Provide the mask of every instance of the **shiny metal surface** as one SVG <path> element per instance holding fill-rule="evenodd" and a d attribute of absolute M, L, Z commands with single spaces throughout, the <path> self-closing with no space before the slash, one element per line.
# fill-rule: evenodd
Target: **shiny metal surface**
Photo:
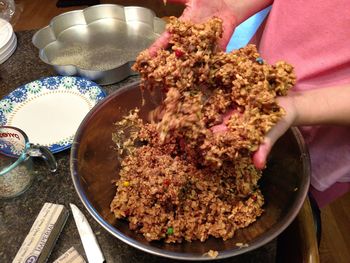
<path fill-rule="evenodd" d="M 126 221 L 116 220 L 110 210 L 110 204 L 116 192 L 115 185 L 111 182 L 117 178 L 120 167 L 116 153 L 113 147 L 112 134 L 115 128 L 114 123 L 136 106 L 140 108 L 140 116 L 146 121 L 149 111 L 156 107 L 155 94 L 151 95 L 145 91 L 142 95 L 137 82 L 119 89 L 93 108 L 84 120 L 77 131 L 71 151 L 71 174 L 75 188 L 84 205 L 97 222 L 115 237 L 132 246 L 155 255 L 182 260 L 213 260 L 204 254 L 210 250 L 217 250 L 219 254 L 217 259 L 232 257 L 255 249 L 267 243 L 277 237 L 295 218 L 305 199 L 308 190 L 310 179 L 310 171 L 309 156 L 303 140 L 297 129 L 291 129 L 277 142 L 270 156 L 267 167 L 260 182 L 261 189 L 265 198 L 264 213 L 257 221 L 246 228 L 237 231 L 232 239 L 225 241 L 219 239 L 211 238 L 202 243 L 198 241 L 190 243 L 186 242 L 179 244 L 167 244 L 163 242 L 147 242 L 142 236 L 130 230 Z M 247 247 L 238 247 L 237 243 L 249 244 Z M 145 104 L 141 104 L 144 97 Z"/>
<path fill-rule="evenodd" d="M 88 262 L 95 263 L 101 263 L 105 262 L 105 259 L 102 252 L 100 247 L 94 234 L 89 223 L 84 215 L 75 204 L 70 203 L 70 205 L 75 222 L 83 245 Z"/>
<path fill-rule="evenodd" d="M 110 4 L 102 4 L 89 7 L 83 10 L 71 11 L 57 16 L 52 19 L 49 25 L 35 33 L 32 40 L 33 44 L 39 49 L 39 56 L 42 61 L 53 66 L 56 71 L 62 75 L 78 75 L 89 79 L 99 84 L 104 85 L 115 83 L 135 73 L 130 68 L 139 52 L 147 48 L 165 30 L 165 22 L 161 19 L 156 17 L 153 11 L 147 8 L 130 6 L 126 7 Z"/>

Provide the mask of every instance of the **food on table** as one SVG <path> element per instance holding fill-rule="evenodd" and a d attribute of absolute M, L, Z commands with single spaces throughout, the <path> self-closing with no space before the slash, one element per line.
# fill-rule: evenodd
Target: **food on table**
<path fill-rule="evenodd" d="M 228 53 L 219 51 L 216 44 L 222 33 L 222 20 L 214 18 L 202 24 L 194 24 L 172 18 L 168 27 L 171 37 L 168 48 L 160 51 L 153 58 L 147 51 L 141 52 L 133 68 L 141 73 L 141 85 L 143 89 L 162 89 L 166 96 L 160 108 L 159 120 L 149 123 L 143 122 L 138 115 L 138 108 L 116 124 L 116 130 L 113 137 L 122 160 L 119 178 L 116 182 L 117 192 L 111 204 L 111 209 L 117 218 L 128 219 L 130 228 L 143 234 L 148 241 L 163 239 L 167 242 L 177 242 L 197 240 L 204 241 L 210 236 L 226 239 L 231 238 L 237 229 L 245 227 L 255 221 L 263 212 L 264 199 L 257 183 L 262 173 L 252 165 L 252 156 L 268 131 L 283 116 L 284 110 L 276 103 L 276 97 L 285 95 L 295 82 L 293 67 L 285 62 L 278 62 L 274 65 L 270 65 L 263 61 L 253 45 Z M 214 133 L 218 124 L 226 128 Z"/>
<path fill-rule="evenodd" d="M 216 258 L 218 256 L 219 252 L 214 250 L 210 250 L 205 254 L 212 258 Z"/>

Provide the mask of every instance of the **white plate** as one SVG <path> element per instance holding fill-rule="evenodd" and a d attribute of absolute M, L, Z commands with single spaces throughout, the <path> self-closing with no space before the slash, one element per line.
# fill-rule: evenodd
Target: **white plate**
<path fill-rule="evenodd" d="M 10 40 L 13 34 L 13 29 L 10 23 L 5 20 L 0 18 L 0 49 L 6 45 Z"/>
<path fill-rule="evenodd" d="M 7 50 L 1 54 L 0 55 L 0 64 L 4 63 L 7 59 L 11 57 L 11 55 L 15 52 L 17 45 L 17 38 L 14 33 L 13 37 L 14 35 L 14 37 L 11 44 L 8 48 L 8 50 Z"/>
<path fill-rule="evenodd" d="M 86 79 L 78 77 L 49 77 L 31 82 L 16 89 L 0 101 L 0 124 L 17 127 L 23 130 L 27 135 L 31 143 L 47 146 L 54 153 L 64 150 L 70 147 L 73 141 L 74 136 L 81 122 L 88 112 L 101 100 L 106 96 L 105 92 L 96 84 Z"/>
<path fill-rule="evenodd" d="M 0 56 L 13 46 L 16 36 L 14 33 L 13 33 L 10 39 L 5 45 L 0 48 Z"/>

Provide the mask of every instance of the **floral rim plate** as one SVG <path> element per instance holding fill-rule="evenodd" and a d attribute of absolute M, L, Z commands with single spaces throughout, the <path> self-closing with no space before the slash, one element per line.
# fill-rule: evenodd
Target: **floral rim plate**
<path fill-rule="evenodd" d="M 0 101 L 0 121 L 1 125 L 13 126 L 22 129 L 27 135 L 31 143 L 38 144 L 46 146 L 54 153 L 64 150 L 70 147 L 73 141 L 74 136 L 81 122 L 89 111 L 101 100 L 106 96 L 106 93 L 95 83 L 83 78 L 77 77 L 69 77 L 56 76 L 39 79 L 21 86 L 10 93 Z"/>

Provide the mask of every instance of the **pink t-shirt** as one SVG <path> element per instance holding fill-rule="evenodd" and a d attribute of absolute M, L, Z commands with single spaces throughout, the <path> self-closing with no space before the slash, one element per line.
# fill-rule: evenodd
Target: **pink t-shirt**
<path fill-rule="evenodd" d="M 259 44 L 259 49 L 263 58 L 272 63 L 282 59 L 294 65 L 297 76 L 297 83 L 294 90 L 307 90 L 343 84 L 350 84 L 350 0 L 329 0 L 321 1 L 311 0 L 307 1 L 299 0 L 275 0 L 274 2 Z M 316 189 L 323 191 L 336 182 L 345 182 L 350 181 L 350 127 L 323 126 L 321 127 L 302 127 L 301 130 L 308 145 L 311 158 L 312 172 L 311 183 Z M 322 105 L 315 105 L 315 107 L 322 107 Z"/>

